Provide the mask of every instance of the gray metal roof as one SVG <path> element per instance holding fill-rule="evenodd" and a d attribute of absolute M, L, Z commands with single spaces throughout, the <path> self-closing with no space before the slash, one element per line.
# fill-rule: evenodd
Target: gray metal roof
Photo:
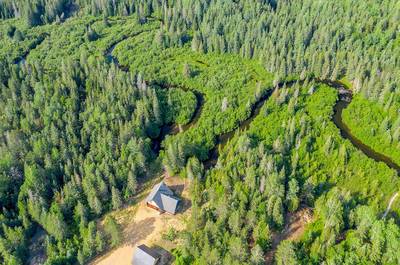
<path fill-rule="evenodd" d="M 174 214 L 176 213 L 177 208 L 179 201 L 179 199 L 169 195 L 161 194 L 161 198 L 162 208 L 159 209 L 162 209 L 169 213 Z"/>
<path fill-rule="evenodd" d="M 141 245 L 137 247 L 132 259 L 132 265 L 156 265 L 161 255 L 156 252 L 145 245 Z"/>
<path fill-rule="evenodd" d="M 146 202 L 152 202 L 156 204 L 158 208 L 169 213 L 174 214 L 176 213 L 178 202 L 179 204 L 179 199 L 173 196 L 174 194 L 162 180 L 160 183 L 154 186 L 150 194 L 146 197 Z"/>

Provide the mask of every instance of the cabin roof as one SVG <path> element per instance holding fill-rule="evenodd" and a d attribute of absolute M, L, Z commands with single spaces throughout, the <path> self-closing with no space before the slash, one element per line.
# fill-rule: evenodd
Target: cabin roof
<path fill-rule="evenodd" d="M 153 265 L 157 264 L 158 261 L 161 256 L 161 255 L 157 253 L 157 252 L 150 248 L 145 245 L 141 245 L 136 248 L 136 249 L 132 259 L 132 265 Z"/>
<path fill-rule="evenodd" d="M 150 202 L 154 203 L 159 209 L 175 215 L 179 201 L 179 199 L 175 197 L 174 198 L 174 194 L 170 188 L 162 181 L 159 184 L 155 185 L 149 195 L 147 196 L 146 201 L 147 203 Z"/>

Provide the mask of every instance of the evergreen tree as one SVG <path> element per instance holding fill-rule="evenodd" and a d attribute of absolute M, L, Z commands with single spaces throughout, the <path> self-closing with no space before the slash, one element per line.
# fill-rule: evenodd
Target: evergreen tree
<path fill-rule="evenodd" d="M 114 210 L 119 209 L 122 205 L 122 201 L 121 196 L 119 190 L 114 187 L 112 187 L 112 207 Z"/>

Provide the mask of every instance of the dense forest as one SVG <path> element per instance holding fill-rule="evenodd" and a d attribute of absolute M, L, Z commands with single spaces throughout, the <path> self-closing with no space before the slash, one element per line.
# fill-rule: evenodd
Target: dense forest
<path fill-rule="evenodd" d="M 400 264 L 400 199 L 388 208 L 390 198 L 400 190 L 400 4 L 397 0 L 367 1 L 213 0 L 3 0 L 0 6 L 0 264 L 30 264 L 32 238 L 39 233 L 44 234 L 45 264 L 86 264 L 96 255 L 120 244 L 121 230 L 117 221 L 106 213 L 138 202 L 137 196 L 150 180 L 163 174 L 178 175 L 190 181 L 191 214 L 179 245 L 174 249 L 175 264 Z M 341 96 L 331 80 L 352 91 L 352 101 L 343 111 L 341 118 L 355 139 L 385 158 L 381 160 L 370 156 L 346 138 L 334 119 Z M 306 210 L 311 216 L 302 233 L 294 239 L 280 240 L 290 226 L 290 218 Z M 105 217 L 104 226 L 98 223 Z"/>

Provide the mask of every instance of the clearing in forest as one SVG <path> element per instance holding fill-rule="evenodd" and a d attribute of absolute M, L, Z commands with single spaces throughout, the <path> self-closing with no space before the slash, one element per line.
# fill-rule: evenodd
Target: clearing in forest
<path fill-rule="evenodd" d="M 137 245 L 144 244 L 153 247 L 163 254 L 163 259 L 168 259 L 171 257 L 167 252 L 176 246 L 176 242 L 163 239 L 163 235 L 167 233 L 171 227 L 178 232 L 185 228 L 185 220 L 190 214 L 190 201 L 188 198 L 188 180 L 177 177 L 166 177 L 164 181 L 182 200 L 177 215 L 161 214 L 157 211 L 147 207 L 144 200 L 139 203 L 118 211 L 111 213 L 113 216 L 122 227 L 122 244 L 118 247 L 108 251 L 94 260 L 89 264 L 96 265 L 110 265 L 114 264 L 123 265 L 130 265 L 132 256 Z M 146 195 L 151 191 L 146 190 Z"/>

